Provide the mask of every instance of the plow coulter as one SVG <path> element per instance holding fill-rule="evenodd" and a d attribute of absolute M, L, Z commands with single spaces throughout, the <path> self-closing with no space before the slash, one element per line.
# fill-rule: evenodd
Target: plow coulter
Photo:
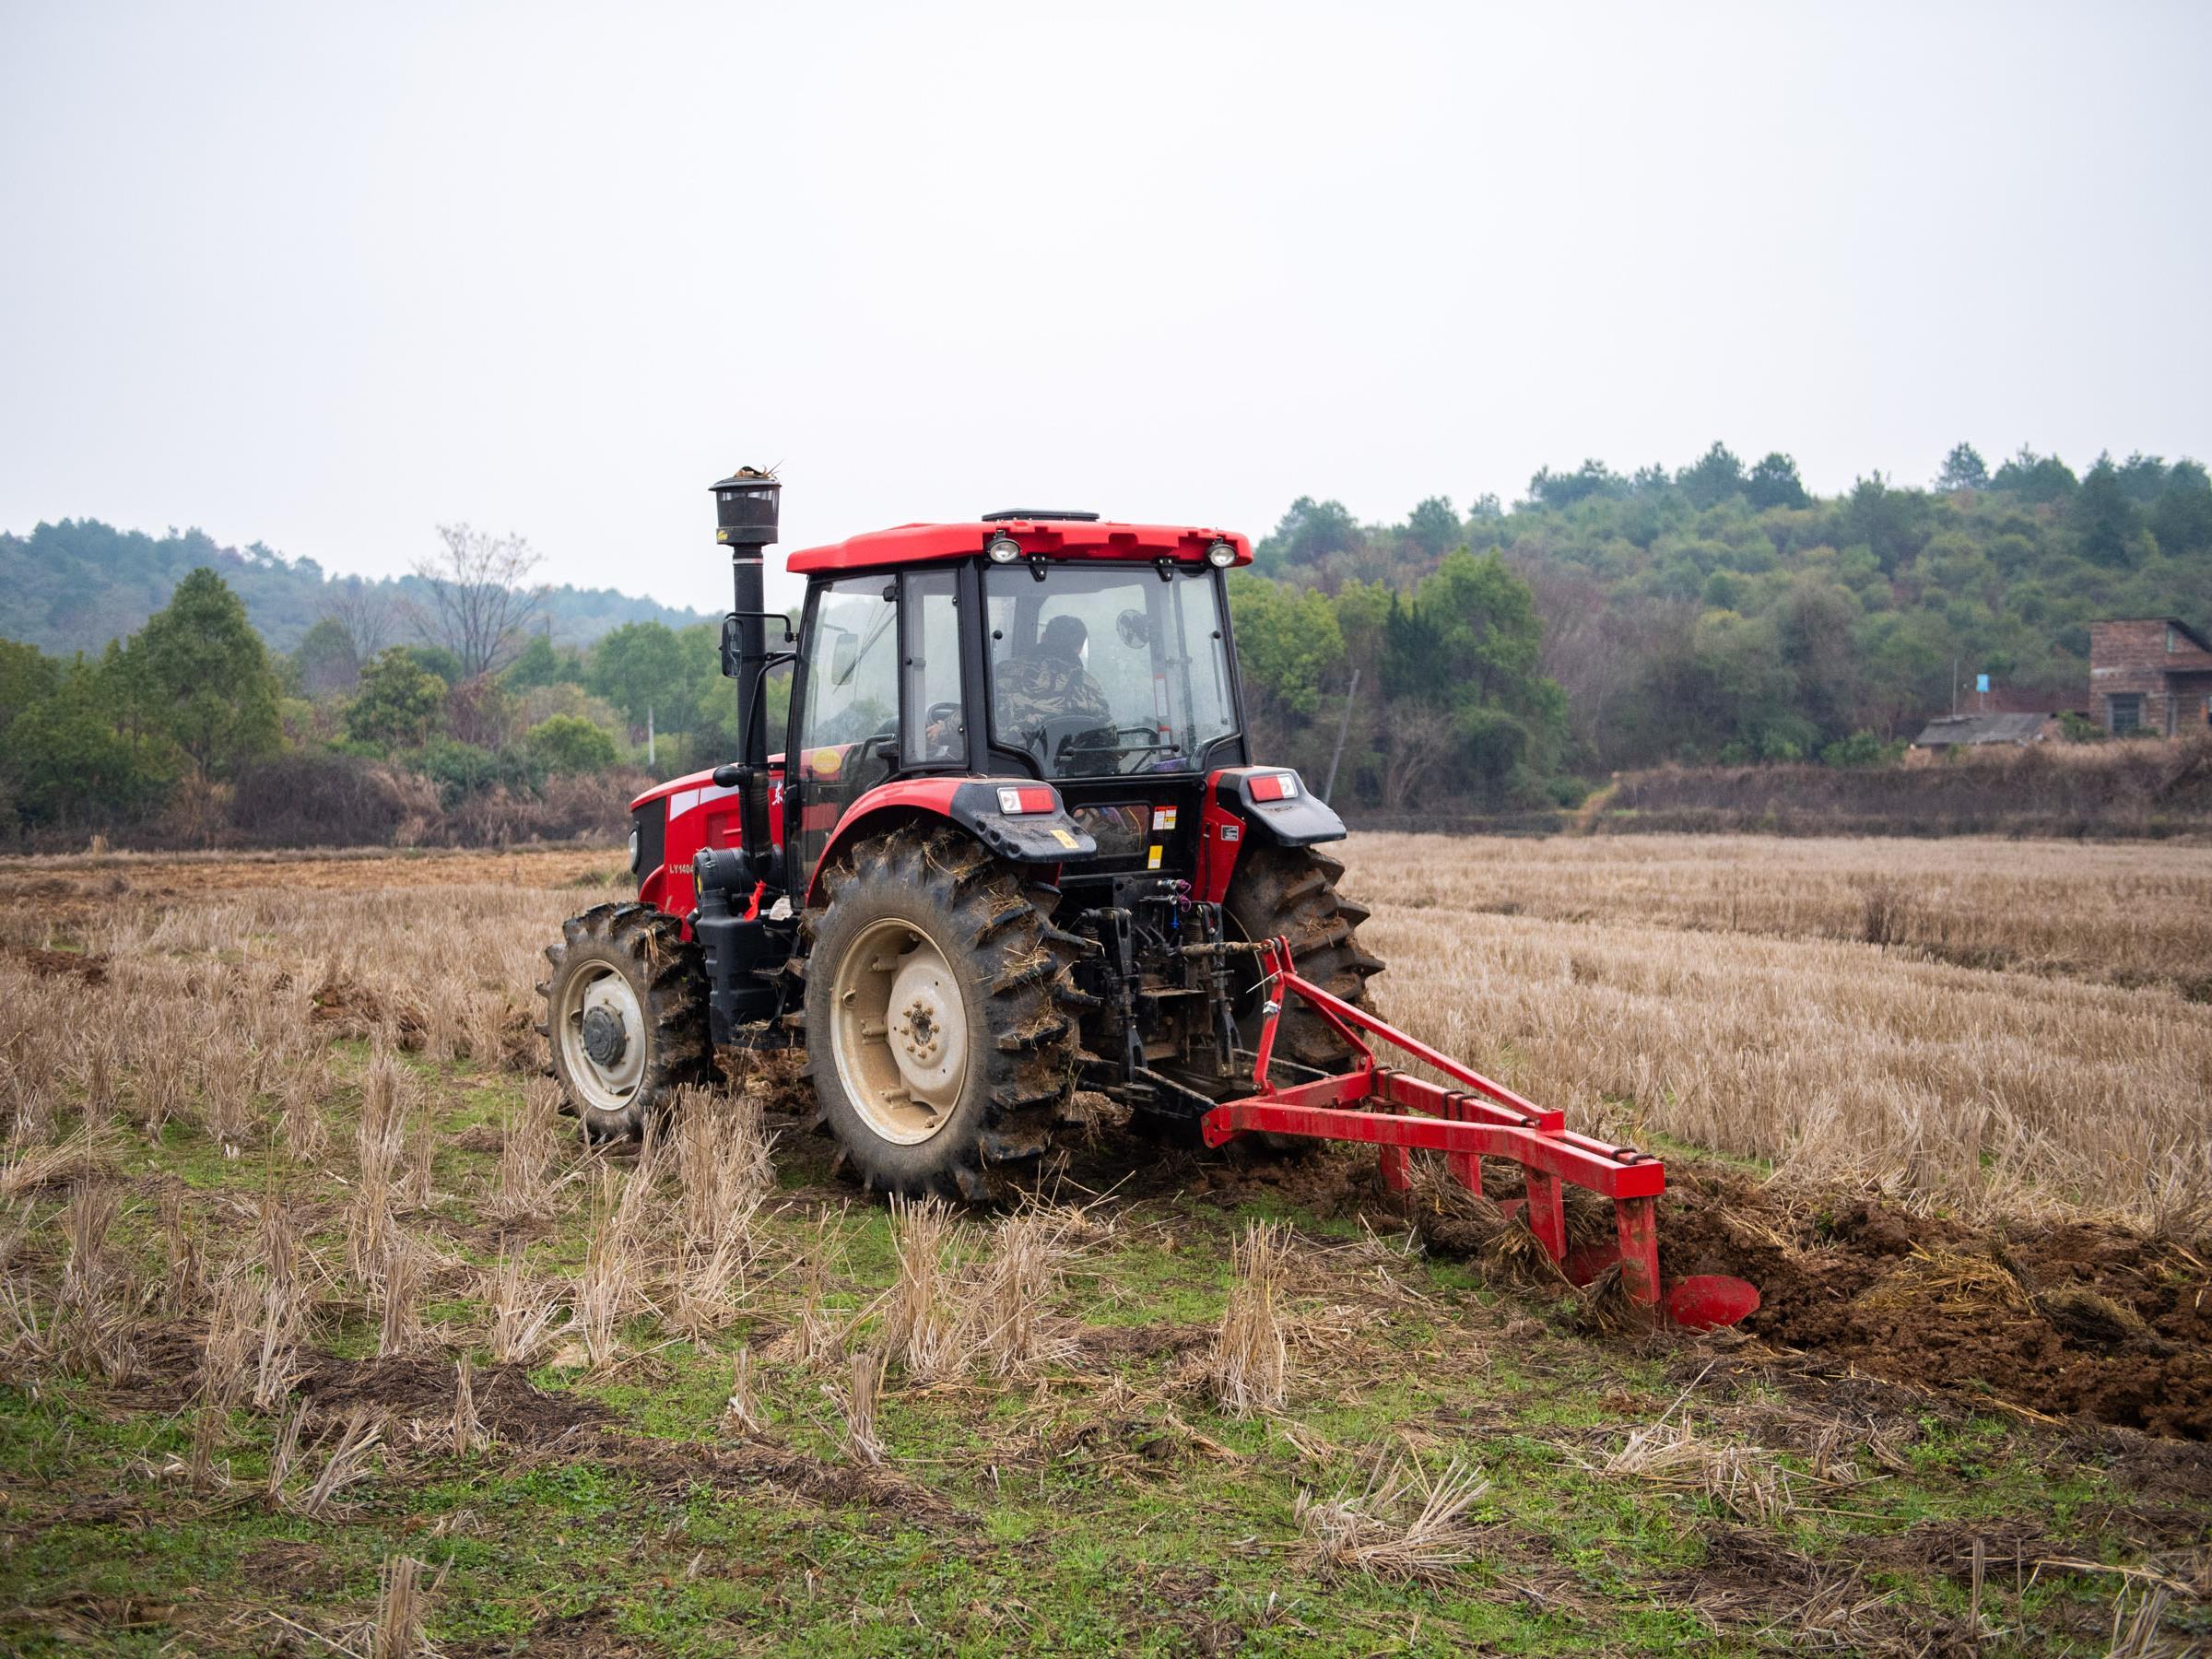
<path fill-rule="evenodd" d="M 1376 1146 L 1384 1189 L 1400 1194 L 1408 1190 L 1408 1154 L 1418 1149 L 1441 1154 L 1451 1180 L 1479 1194 L 1484 1158 L 1509 1159 L 1524 1171 L 1525 1197 L 1505 1204 L 1573 1284 L 1586 1285 L 1617 1262 L 1630 1302 L 1688 1329 L 1709 1329 L 1735 1324 L 1759 1308 L 1759 1291 L 1740 1277 L 1700 1274 L 1663 1285 L 1658 1263 L 1657 1206 L 1666 1180 L 1660 1159 L 1568 1130 L 1561 1112 L 1545 1109 L 1297 974 L 1287 939 L 1257 945 L 1266 998 L 1253 1070 L 1254 1093 L 1214 1106 L 1200 1121 L 1205 1142 L 1217 1147 L 1243 1133 L 1264 1133 Z M 1279 1086 L 1272 1080 L 1277 1027 L 1288 997 L 1296 996 L 1341 1037 L 1354 1055 L 1350 1070 Z M 1614 1239 L 1570 1251 L 1562 1182 L 1612 1201 Z M 1377 1041 L 1451 1080 L 1443 1085 L 1376 1061 Z"/>

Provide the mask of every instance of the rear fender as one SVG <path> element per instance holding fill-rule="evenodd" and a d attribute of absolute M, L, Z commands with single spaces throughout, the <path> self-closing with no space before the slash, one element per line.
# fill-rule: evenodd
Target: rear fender
<path fill-rule="evenodd" d="M 1056 869 L 1063 862 L 1096 856 L 1097 841 L 1068 815 L 1057 792 L 1031 778 L 927 778 L 889 782 L 864 794 L 843 815 L 809 878 L 804 902 L 810 908 L 825 902 L 820 876 L 857 841 L 913 822 L 944 821 L 957 826 L 994 854 L 1012 863 Z M 1049 812 L 1007 813 L 1002 809 L 999 791 L 1017 788 L 1031 794 L 1042 788 L 1051 793 L 1053 805 Z"/>
<path fill-rule="evenodd" d="M 1347 832 L 1342 819 L 1328 806 L 1312 796 L 1295 770 L 1278 767 L 1244 767 L 1219 770 L 1209 776 L 1203 804 L 1195 896 L 1205 902 L 1224 900 L 1241 854 L 1247 845 L 1301 847 L 1344 839 Z M 1286 778 L 1287 787 L 1264 782 Z"/>

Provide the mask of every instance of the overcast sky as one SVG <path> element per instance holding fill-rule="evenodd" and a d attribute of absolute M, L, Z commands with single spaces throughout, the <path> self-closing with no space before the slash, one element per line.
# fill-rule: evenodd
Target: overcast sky
<path fill-rule="evenodd" d="M 892 523 L 1037 504 L 1265 531 L 1295 495 L 1338 496 L 1364 519 L 1397 518 L 1426 494 L 1516 496 L 1538 465 L 1685 463 L 1718 436 L 1747 458 L 1783 448 L 1822 492 L 1873 468 L 1924 482 L 1960 437 L 1994 460 L 2026 441 L 2085 465 L 2101 447 L 2212 458 L 2211 6 L 806 6 L 0 5 L 0 529 L 84 515 L 153 531 L 186 524 L 364 574 L 405 570 L 448 519 L 524 533 L 559 579 L 718 609 L 728 602 L 705 486 L 738 463 L 782 464 L 787 548 Z"/>

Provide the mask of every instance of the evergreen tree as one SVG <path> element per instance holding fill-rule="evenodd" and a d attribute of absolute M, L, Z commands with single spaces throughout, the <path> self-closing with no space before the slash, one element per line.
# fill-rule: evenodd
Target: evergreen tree
<path fill-rule="evenodd" d="M 1405 530 L 1406 538 L 1418 553 L 1427 558 L 1440 558 L 1462 540 L 1463 526 L 1448 498 L 1431 497 L 1419 503 L 1409 516 Z"/>
<path fill-rule="evenodd" d="M 202 780 L 229 776 L 237 768 L 278 747 L 277 684 L 264 646 L 237 595 L 215 571 L 202 566 L 180 582 L 168 606 L 155 614 L 124 653 L 126 669 L 158 701 L 167 730 Z"/>
<path fill-rule="evenodd" d="M 1704 456 L 1677 475 L 1677 483 L 1694 506 L 1702 511 L 1712 508 L 1744 491 L 1746 479 L 1740 460 L 1717 440 Z"/>
<path fill-rule="evenodd" d="M 1809 504 L 1809 498 L 1803 486 L 1794 458 L 1775 451 L 1763 457 L 1752 469 L 1746 481 L 1744 493 L 1748 503 L 1755 511 L 1772 508 L 1801 509 Z"/>
<path fill-rule="evenodd" d="M 688 673 L 685 654 L 674 631 L 657 622 L 629 623 L 609 632 L 594 648 L 585 680 L 589 688 L 618 708 L 634 728 L 645 726 L 649 709 L 665 729 L 680 729 L 673 705 Z"/>
<path fill-rule="evenodd" d="M 2082 478 L 2069 508 L 2068 518 L 2078 537 L 2083 556 L 2099 566 L 2120 569 L 2135 562 L 2140 557 L 2143 514 L 2129 496 L 2119 469 L 2106 453 Z"/>
<path fill-rule="evenodd" d="M 291 656 L 300 694 L 312 698 L 352 692 L 359 678 L 359 663 L 351 633 L 336 618 L 325 617 L 312 627 Z"/>
<path fill-rule="evenodd" d="M 2149 526 L 2161 552 L 2171 558 L 2212 550 L 2212 478 L 2201 464 L 2183 459 L 2170 469 L 2164 488 L 2149 515 Z"/>
<path fill-rule="evenodd" d="M 2017 455 L 2001 465 L 1992 480 L 1993 488 L 2013 494 L 2031 503 L 2041 504 L 2065 500 L 2072 495 L 2078 483 L 2074 473 L 2056 455 L 2040 456 L 2024 444 Z"/>
<path fill-rule="evenodd" d="M 1960 442 L 1950 451 L 1936 483 L 1936 489 L 1946 493 L 1964 488 L 1978 490 L 1986 489 L 1991 485 L 1984 460 L 1971 443 Z"/>

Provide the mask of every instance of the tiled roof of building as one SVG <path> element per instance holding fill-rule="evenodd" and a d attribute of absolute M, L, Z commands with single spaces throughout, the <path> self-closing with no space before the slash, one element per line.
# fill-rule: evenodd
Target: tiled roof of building
<path fill-rule="evenodd" d="M 1926 747 L 1997 743 L 2023 743 L 2032 741 L 2052 715 L 2046 712 L 1989 713 L 1941 717 L 1930 722 L 1914 741 L 1914 747 Z"/>

